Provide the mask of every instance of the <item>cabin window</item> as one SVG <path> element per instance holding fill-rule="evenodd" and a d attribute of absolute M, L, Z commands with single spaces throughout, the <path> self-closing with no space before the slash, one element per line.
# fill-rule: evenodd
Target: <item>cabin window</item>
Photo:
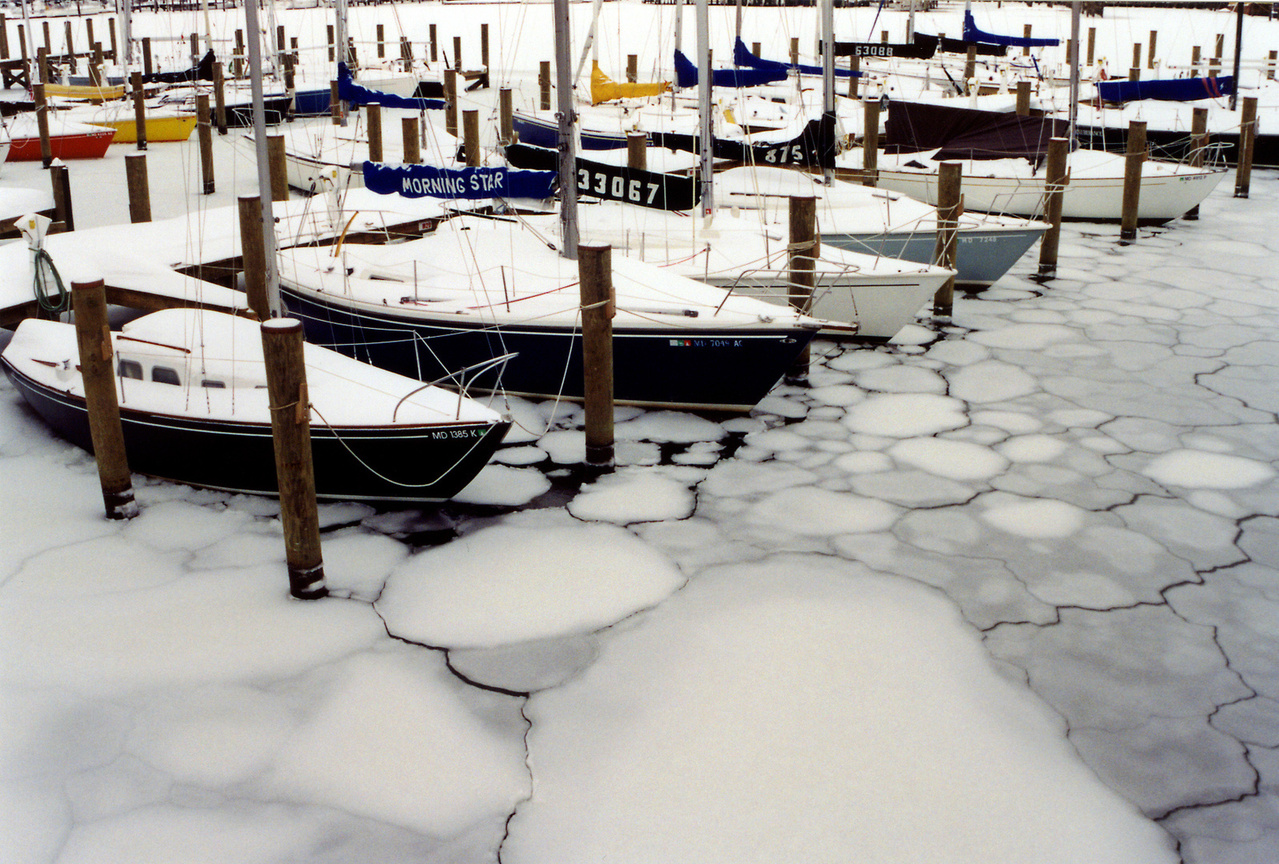
<path fill-rule="evenodd" d="M 156 366 L 152 368 L 151 379 L 153 382 L 180 385 L 180 379 L 176 370 L 172 368 L 163 366 Z"/>
<path fill-rule="evenodd" d="M 226 385 L 224 381 L 213 379 L 202 379 L 201 386 L 212 389 L 225 389 Z"/>
<path fill-rule="evenodd" d="M 139 380 L 144 380 L 143 371 L 140 362 L 121 359 L 118 364 L 118 373 L 121 378 L 129 378 Z"/>

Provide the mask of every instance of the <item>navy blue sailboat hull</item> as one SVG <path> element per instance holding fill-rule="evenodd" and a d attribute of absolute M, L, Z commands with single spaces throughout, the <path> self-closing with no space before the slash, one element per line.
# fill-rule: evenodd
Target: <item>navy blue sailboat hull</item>
<path fill-rule="evenodd" d="M 580 399 L 584 396 L 581 333 L 560 328 L 522 325 L 497 328 L 483 324 L 467 327 L 352 309 L 283 287 L 282 292 L 291 313 L 303 321 L 308 340 L 397 373 L 429 381 L 447 378 L 458 370 L 508 354 L 518 354 L 503 367 L 492 368 L 462 382 L 469 390 L 499 390 L 518 395 Z M 812 338 L 814 332 L 786 326 L 732 329 L 696 328 L 690 317 L 688 329 L 654 328 L 614 330 L 614 390 L 616 402 L 654 407 L 747 411 L 769 392 Z"/>
<path fill-rule="evenodd" d="M 312 447 L 317 497 L 328 500 L 356 500 L 428 503 L 443 501 L 457 494 L 477 475 L 501 443 L 510 423 L 461 423 L 414 426 L 344 427 L 337 431 L 319 424 L 312 425 Z M 272 435 L 270 424 L 230 422 L 121 409 L 121 423 L 131 471 L 195 486 L 240 493 L 278 495 Z M 89 452 L 93 451 L 85 400 L 28 378 L 6 363 L 4 369 L 29 405 L 58 435 Z"/>

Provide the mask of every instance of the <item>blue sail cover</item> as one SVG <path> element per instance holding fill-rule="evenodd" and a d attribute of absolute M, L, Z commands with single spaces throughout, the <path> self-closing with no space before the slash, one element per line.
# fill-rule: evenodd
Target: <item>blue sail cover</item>
<path fill-rule="evenodd" d="M 741 67 L 746 67 L 754 69 L 779 71 L 786 73 L 792 68 L 803 74 L 812 75 L 823 75 L 822 67 L 802 64 L 793 65 L 776 61 L 762 59 L 750 51 L 738 36 L 734 49 L 734 65 Z M 836 68 L 833 73 L 838 77 L 862 77 L 862 72 Z"/>
<path fill-rule="evenodd" d="M 778 64 L 782 68 L 758 69 L 729 69 L 713 70 L 711 82 L 714 87 L 726 87 L 731 88 L 752 87 L 783 80 L 788 76 L 788 67 Z M 678 49 L 675 53 L 675 63 L 677 87 L 686 88 L 697 86 L 699 79 L 698 68 Z"/>
<path fill-rule="evenodd" d="M 1119 103 L 1141 100 L 1180 101 L 1192 101 L 1229 95 L 1235 91 L 1233 76 L 1195 78 L 1107 81 L 1096 83 L 1098 97 L 1104 102 Z"/>
<path fill-rule="evenodd" d="M 396 194 L 410 198 L 429 197 L 451 199 L 525 198 L 540 200 L 550 198 L 555 190 L 556 172 L 513 169 L 504 167 L 449 169 L 419 164 L 391 165 L 367 161 L 362 164 L 365 187 L 379 194 Z"/>
<path fill-rule="evenodd" d="M 446 107 L 445 101 L 441 100 L 406 97 L 374 90 L 355 83 L 351 74 L 345 63 L 338 63 L 338 94 L 340 99 L 356 106 L 371 104 L 378 104 L 383 107 L 415 110 L 442 109 Z"/>
<path fill-rule="evenodd" d="M 984 43 L 1009 47 L 1045 47 L 1056 46 L 1060 44 L 1060 40 L 1053 38 L 1034 38 L 1003 36 L 987 33 L 977 28 L 974 19 L 970 10 L 966 10 L 964 19 L 963 36 L 964 41 Z"/>

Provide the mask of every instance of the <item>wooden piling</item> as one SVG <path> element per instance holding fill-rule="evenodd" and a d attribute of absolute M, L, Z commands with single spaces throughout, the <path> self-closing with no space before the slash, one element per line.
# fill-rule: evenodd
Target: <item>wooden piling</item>
<path fill-rule="evenodd" d="M 1195 44 L 1192 48 L 1190 67 L 1191 66 L 1192 75 L 1197 75 L 1201 59 L 1201 46 Z"/>
<path fill-rule="evenodd" d="M 385 58 L 385 25 L 379 22 L 376 26 L 376 56 L 380 59 Z"/>
<path fill-rule="evenodd" d="M 285 138 L 283 134 L 271 134 L 266 136 L 269 174 L 272 202 L 278 202 L 289 200 Z"/>
<path fill-rule="evenodd" d="M 799 41 L 798 37 L 791 37 L 790 42 L 790 62 L 792 66 L 798 65 L 799 59 Z"/>
<path fill-rule="evenodd" d="M 1142 173 L 1142 166 L 1146 158 L 1147 144 L 1146 121 L 1130 121 L 1128 134 L 1122 203 L 1120 240 L 1134 240 L 1137 234 L 1139 199 Z"/>
<path fill-rule="evenodd" d="M 214 61 L 214 101 L 216 122 L 219 135 L 226 135 L 228 130 L 227 113 L 225 98 L 225 78 L 221 61 Z"/>
<path fill-rule="evenodd" d="M 310 411 L 304 357 L 302 321 L 291 318 L 276 318 L 262 322 L 261 330 L 271 415 L 282 527 L 285 541 L 286 563 L 291 595 L 298 599 L 317 599 L 327 595 L 322 558 L 310 430 Z"/>
<path fill-rule="evenodd" d="M 457 74 L 456 69 L 446 68 L 443 74 L 443 91 L 446 104 L 445 109 L 446 131 L 451 135 L 456 137 L 459 133 L 458 117 Z"/>
<path fill-rule="evenodd" d="M 586 455 L 586 466 L 610 471 L 614 463 L 614 419 L 613 415 L 614 387 L 612 340 L 612 320 L 615 309 L 612 280 L 611 247 L 607 245 L 582 245 L 577 246 L 582 314 L 582 348 L 583 352 Z"/>
<path fill-rule="evenodd" d="M 383 134 L 381 112 L 381 106 L 377 103 L 370 103 L 365 106 L 366 124 L 368 132 L 368 159 L 372 162 L 379 163 L 384 161 L 383 146 Z"/>
<path fill-rule="evenodd" d="M 462 41 L 460 36 L 453 36 L 453 66 L 454 70 L 461 70 L 462 66 L 461 51 L 461 43 Z"/>
<path fill-rule="evenodd" d="M 404 164 L 417 164 L 421 162 L 420 151 L 419 124 L 417 116 L 402 117 L 402 136 L 403 158 Z"/>
<path fill-rule="evenodd" d="M 1024 36 L 1027 40 L 1031 38 L 1032 30 L 1032 25 L 1028 23 L 1023 26 Z M 1030 47 L 1027 45 L 1023 47 L 1022 56 L 1030 56 Z"/>
<path fill-rule="evenodd" d="M 326 25 L 326 36 L 327 58 L 328 62 L 332 63 L 336 62 L 336 34 L 335 25 L 331 23 Z"/>
<path fill-rule="evenodd" d="M 1096 27 L 1089 27 L 1087 38 L 1087 52 L 1086 65 L 1090 67 L 1094 65 L 1096 37 Z"/>
<path fill-rule="evenodd" d="M 1042 237 L 1038 273 L 1040 278 L 1051 278 L 1055 276 L 1057 266 L 1062 216 L 1062 206 L 1067 178 L 1067 157 L 1069 150 L 1069 140 L 1065 138 L 1052 138 L 1049 143 L 1047 158 L 1044 212 L 1049 227 Z"/>
<path fill-rule="evenodd" d="M 976 49 L 974 45 L 969 45 L 966 52 L 963 87 L 965 95 L 971 95 L 973 91 L 970 83 L 975 77 L 976 71 Z"/>
<path fill-rule="evenodd" d="M 937 230 L 934 252 L 934 264 L 954 270 L 956 268 L 958 223 L 962 199 L 962 162 L 943 162 L 939 164 L 938 183 Z M 955 280 L 952 275 L 935 294 L 933 304 L 934 315 L 950 317 L 953 313 L 953 301 Z"/>
<path fill-rule="evenodd" d="M 632 131 L 627 134 L 627 165 L 631 170 L 647 171 L 647 134 L 641 131 Z"/>
<path fill-rule="evenodd" d="M 864 123 L 863 148 L 863 174 L 862 183 L 866 186 L 877 186 L 877 163 L 880 103 L 875 99 L 867 99 L 863 101 Z"/>
<path fill-rule="evenodd" d="M 330 112 L 333 125 L 338 126 L 342 125 L 343 115 L 343 106 L 339 94 L 339 83 L 335 80 L 330 80 Z"/>
<path fill-rule="evenodd" d="M 136 150 L 143 151 L 147 149 L 147 135 L 145 101 L 145 92 L 142 81 L 142 74 L 138 71 L 133 71 L 130 76 L 130 81 L 132 92 L 137 143 L 136 141 Z"/>
<path fill-rule="evenodd" d="M 413 61 L 413 57 L 412 46 L 408 38 L 402 36 L 400 39 L 400 49 L 401 61 L 405 72 L 412 71 Z"/>
<path fill-rule="evenodd" d="M 510 86 L 499 89 L 499 143 L 503 145 L 514 143 L 513 116 L 513 94 Z"/>
<path fill-rule="evenodd" d="M 197 136 L 201 163 L 203 187 L 203 194 L 214 194 L 215 188 L 214 165 L 212 147 L 212 123 L 208 93 L 199 93 L 196 98 L 197 114 Z"/>
<path fill-rule="evenodd" d="M 142 47 L 142 52 L 143 72 L 145 76 L 149 76 L 153 74 L 153 59 L 151 45 L 151 37 L 143 37 L 141 41 Z"/>
<path fill-rule="evenodd" d="M 1207 131 L 1208 109 L 1204 107 L 1195 107 L 1192 112 L 1190 164 L 1194 167 L 1202 167 L 1205 163 L 1209 138 Z M 1199 220 L 1199 205 L 1195 205 L 1182 217 L 1191 221 Z"/>
<path fill-rule="evenodd" d="M 73 38 L 73 28 L 70 20 L 65 21 L 64 30 L 65 49 L 69 70 L 73 75 L 76 71 L 76 62 Z"/>
<path fill-rule="evenodd" d="M 238 211 L 240 230 L 242 269 L 249 308 L 264 322 L 270 317 L 269 299 L 267 295 L 265 244 L 263 233 L 261 201 L 257 195 L 246 195 L 238 197 Z"/>
<path fill-rule="evenodd" d="M 32 85 L 33 99 L 36 110 L 37 127 L 40 138 L 40 145 L 43 168 L 49 168 L 53 162 L 49 129 L 48 108 L 45 92 L 44 82 Z"/>
<path fill-rule="evenodd" d="M 74 231 L 75 227 L 68 167 L 64 163 L 50 166 L 50 176 L 55 209 L 55 221 L 63 223 L 66 231 Z"/>
<path fill-rule="evenodd" d="M 483 21 L 480 26 L 481 65 L 486 72 L 489 68 L 490 62 L 489 45 L 489 24 Z"/>
<path fill-rule="evenodd" d="M 638 80 L 638 58 L 636 54 L 627 54 L 626 79 L 628 83 L 636 83 Z"/>
<path fill-rule="evenodd" d="M 816 227 L 816 198 L 812 196 L 789 196 L 788 203 L 789 241 L 787 258 L 788 268 L 788 301 L 791 307 L 800 312 L 806 314 L 810 311 L 815 283 L 816 260 L 821 249 Z M 787 381 L 798 382 L 807 381 L 810 358 L 809 348 L 805 347 L 786 375 Z"/>
<path fill-rule="evenodd" d="M 1142 47 L 1141 43 L 1134 43 L 1133 46 L 1132 57 L 1132 61 L 1130 65 L 1130 69 L 1140 69 L 1141 65 Z"/>
<path fill-rule="evenodd" d="M 479 141 L 479 110 L 469 109 L 463 112 L 463 144 L 465 156 L 465 163 L 467 167 L 479 167 L 481 163 L 481 155 Z"/>
<path fill-rule="evenodd" d="M 851 59 L 851 69 L 854 74 L 849 76 L 847 97 L 851 99 L 857 99 L 859 86 L 860 76 L 855 73 L 860 72 L 860 56 L 853 56 Z"/>
<path fill-rule="evenodd" d="M 1148 61 L 1147 68 L 1155 70 L 1156 59 L 1157 31 L 1151 30 L 1149 34 L 1148 53 Z"/>
<path fill-rule="evenodd" d="M 125 161 L 130 220 L 134 224 L 152 221 L 146 156 L 145 151 L 126 154 Z"/>
<path fill-rule="evenodd" d="M 108 324 L 104 282 L 100 279 L 92 282 L 73 282 L 71 288 L 81 372 L 85 394 L 91 438 L 101 486 L 106 516 L 110 519 L 128 519 L 137 515 L 138 511 L 128 467 L 116 388 L 112 344 Z"/>
<path fill-rule="evenodd" d="M 429 26 L 429 52 L 430 62 L 434 63 L 438 62 L 437 33 L 437 25 L 432 22 Z"/>
<path fill-rule="evenodd" d="M 1256 132 L 1257 96 L 1243 97 L 1241 108 L 1241 124 L 1234 198 L 1248 198 Z"/>
<path fill-rule="evenodd" d="M 1025 80 L 1018 80 L 1016 83 L 1016 114 L 1022 116 L 1028 116 L 1030 112 L 1031 81 Z"/>
<path fill-rule="evenodd" d="M 540 110 L 550 110 L 551 106 L 551 86 L 550 61 L 540 61 L 538 78 L 540 95 Z"/>
<path fill-rule="evenodd" d="M 286 51 L 282 56 L 283 75 L 286 95 L 289 101 L 285 114 L 285 121 L 289 123 L 293 122 L 295 118 L 294 103 L 296 93 L 295 54 Z"/>

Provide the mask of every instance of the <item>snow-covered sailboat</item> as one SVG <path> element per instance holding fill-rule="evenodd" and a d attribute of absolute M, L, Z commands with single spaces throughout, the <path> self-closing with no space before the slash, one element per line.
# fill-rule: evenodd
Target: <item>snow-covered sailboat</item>
<path fill-rule="evenodd" d="M 274 495 L 277 491 L 270 411 L 259 325 L 250 319 L 204 310 L 173 309 L 149 314 L 128 323 L 112 339 L 124 439 L 131 469 L 154 477 L 229 492 Z M 323 499 L 422 503 L 442 501 L 458 493 L 483 468 L 504 437 L 510 421 L 471 399 L 363 364 L 332 351 L 308 344 L 305 351 L 317 496 Z M 0 359 L 15 388 L 58 435 L 89 451 L 92 447 L 74 324 L 31 319 L 22 322 Z"/>

